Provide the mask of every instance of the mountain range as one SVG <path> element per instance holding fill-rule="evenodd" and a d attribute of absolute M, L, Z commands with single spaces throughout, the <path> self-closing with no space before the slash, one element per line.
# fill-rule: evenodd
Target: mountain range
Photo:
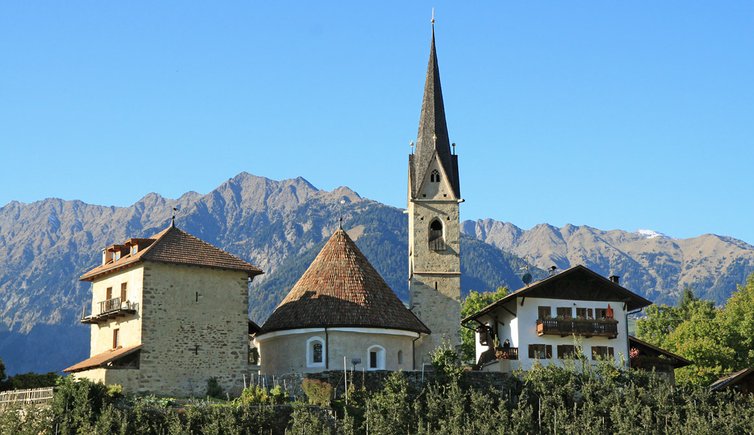
<path fill-rule="evenodd" d="M 403 210 L 361 197 L 347 186 L 328 191 L 318 189 L 302 178 L 278 181 L 242 172 L 205 195 L 191 191 L 174 200 L 150 193 L 129 207 L 109 207 L 51 198 L 28 204 L 13 201 L 0 208 L 0 356 L 10 374 L 32 371 L 55 371 L 88 356 L 89 327 L 79 324 L 83 308 L 90 300 L 89 284 L 77 281 L 79 275 L 99 263 L 101 248 L 127 238 L 149 236 L 168 226 L 173 207 L 179 209 L 175 225 L 256 265 L 266 272 L 250 286 L 249 314 L 254 321 L 262 323 L 307 267 L 332 232 L 341 224 L 401 299 L 407 302 L 407 222 Z M 624 286 L 655 301 L 672 302 L 683 287 L 692 287 L 697 295 L 722 303 L 754 270 L 754 247 L 734 238 L 710 234 L 688 239 L 674 239 L 649 231 L 633 232 L 567 225 L 560 229 L 544 223 L 526 231 L 510 223 L 488 219 L 462 222 L 462 295 L 473 289 L 486 292 L 502 285 L 515 290 L 522 285 L 519 277 L 527 270 L 537 279 L 543 278 L 552 265 L 561 270 L 580 263 L 604 275 L 620 275 Z"/>

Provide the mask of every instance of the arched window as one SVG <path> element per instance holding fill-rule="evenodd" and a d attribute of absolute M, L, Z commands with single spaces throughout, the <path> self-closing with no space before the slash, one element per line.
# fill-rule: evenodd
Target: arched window
<path fill-rule="evenodd" d="M 306 351 L 307 367 L 324 367 L 325 350 L 324 341 L 321 337 L 312 337 L 307 340 L 306 345 L 307 346 Z"/>
<path fill-rule="evenodd" d="M 382 346 L 374 345 L 368 348 L 367 370 L 385 370 L 385 350 Z"/>
<path fill-rule="evenodd" d="M 440 174 L 438 170 L 436 169 L 431 172 L 430 182 L 439 182 L 440 180 Z"/>
<path fill-rule="evenodd" d="M 443 227 L 442 222 L 438 219 L 436 219 L 431 222 L 429 230 L 429 236 L 428 241 L 430 250 L 437 251 L 445 250 L 446 246 L 444 240 L 443 231 Z"/>

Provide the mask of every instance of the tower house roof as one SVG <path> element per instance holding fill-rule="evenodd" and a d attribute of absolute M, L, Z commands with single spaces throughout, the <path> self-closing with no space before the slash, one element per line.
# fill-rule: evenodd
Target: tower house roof
<path fill-rule="evenodd" d="M 148 261 L 209 267 L 246 272 L 250 276 L 255 276 L 263 273 L 262 270 L 245 261 L 171 225 L 167 228 L 151 237 L 140 239 L 130 239 L 126 244 L 137 243 L 139 247 L 146 246 L 134 253 L 130 253 L 89 270 L 79 278 L 83 281 L 92 281 L 105 274 L 114 272 L 141 262 Z"/>
<path fill-rule="evenodd" d="M 363 327 L 394 329 L 429 334 L 429 330 L 411 311 L 407 309 L 343 229 L 338 229 L 325 245 L 306 271 L 264 324 L 260 334 L 274 331 L 318 327 Z"/>

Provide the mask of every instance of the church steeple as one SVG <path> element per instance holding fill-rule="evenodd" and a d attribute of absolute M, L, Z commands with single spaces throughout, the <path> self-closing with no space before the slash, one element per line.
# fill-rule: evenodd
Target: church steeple
<path fill-rule="evenodd" d="M 457 162 L 456 156 L 452 155 L 446 121 L 436 49 L 434 23 L 432 22 L 432 36 L 429 60 L 427 70 L 418 133 L 415 153 L 412 159 L 412 189 L 411 196 L 415 198 L 421 185 L 436 153 L 456 197 L 460 199 L 460 189 L 458 177 Z"/>
<path fill-rule="evenodd" d="M 415 346 L 417 361 L 430 362 L 430 353 L 446 339 L 453 344 L 461 343 L 458 328 L 460 320 L 460 226 L 459 207 L 461 203 L 457 155 L 452 152 L 447 128 L 435 42 L 434 25 L 433 21 L 431 46 L 415 153 L 409 156 L 408 205 L 408 270 L 410 303 L 412 311 L 431 331 L 431 335 L 419 339 Z"/>

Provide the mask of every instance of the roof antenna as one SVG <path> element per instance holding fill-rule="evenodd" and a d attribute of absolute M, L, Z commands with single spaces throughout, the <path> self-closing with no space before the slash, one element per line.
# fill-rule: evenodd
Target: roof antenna
<path fill-rule="evenodd" d="M 435 8 L 432 8 L 432 12 L 431 23 L 434 28 L 435 20 Z"/>
<path fill-rule="evenodd" d="M 176 207 L 172 207 L 173 213 L 172 212 L 171 225 L 169 226 L 173 227 L 175 226 L 175 222 L 176 212 L 178 210 Z"/>
<path fill-rule="evenodd" d="M 452 143 L 452 152 L 453 150 L 452 154 L 455 155 L 456 153 L 456 143 Z"/>

